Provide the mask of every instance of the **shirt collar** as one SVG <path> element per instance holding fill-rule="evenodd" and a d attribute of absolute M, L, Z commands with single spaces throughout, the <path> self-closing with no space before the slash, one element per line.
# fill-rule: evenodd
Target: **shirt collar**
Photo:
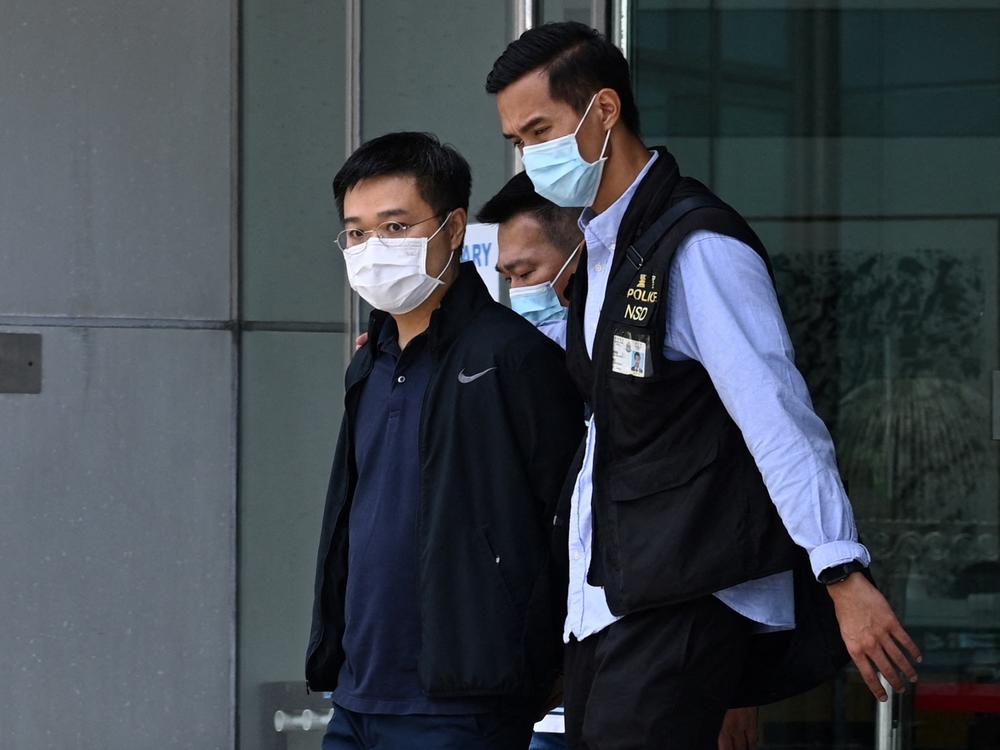
<path fill-rule="evenodd" d="M 377 344 L 379 351 L 398 356 L 400 352 L 398 341 L 398 328 L 396 322 L 391 316 L 387 316 L 385 321 L 380 330 Z"/>
<path fill-rule="evenodd" d="M 633 182 L 613 204 L 599 214 L 595 213 L 592 208 L 588 207 L 584 209 L 579 218 L 578 223 L 588 240 L 592 239 L 608 249 L 613 249 L 615 244 L 622 220 L 635 193 L 659 155 L 657 151 L 652 151 L 649 159 Z"/>

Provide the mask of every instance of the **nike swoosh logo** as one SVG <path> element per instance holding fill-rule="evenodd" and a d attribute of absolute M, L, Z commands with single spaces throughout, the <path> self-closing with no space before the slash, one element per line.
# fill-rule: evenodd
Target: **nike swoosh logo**
<path fill-rule="evenodd" d="M 470 383 L 482 377 L 492 371 L 498 369 L 495 367 L 491 367 L 481 372 L 471 375 L 465 375 L 464 368 L 458 375 L 458 381 L 463 384 Z"/>

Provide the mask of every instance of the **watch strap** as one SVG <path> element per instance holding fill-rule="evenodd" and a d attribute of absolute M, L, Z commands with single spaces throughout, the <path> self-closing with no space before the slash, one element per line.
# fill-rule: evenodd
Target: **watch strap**
<path fill-rule="evenodd" d="M 852 573 L 863 571 L 866 566 L 857 560 L 853 560 L 848 562 L 832 566 L 821 571 L 818 577 L 820 583 L 828 585 L 840 582 L 847 579 Z"/>

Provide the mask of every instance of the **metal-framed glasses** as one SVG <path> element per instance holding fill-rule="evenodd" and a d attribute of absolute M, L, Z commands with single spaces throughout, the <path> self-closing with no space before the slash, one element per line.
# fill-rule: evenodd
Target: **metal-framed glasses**
<path fill-rule="evenodd" d="M 336 236 L 336 244 L 343 252 L 363 243 L 373 236 L 379 239 L 394 239 L 408 237 L 411 229 L 418 225 L 440 217 L 436 214 L 421 220 L 407 224 L 399 221 L 389 220 L 381 223 L 372 229 L 349 228 L 342 231 Z"/>

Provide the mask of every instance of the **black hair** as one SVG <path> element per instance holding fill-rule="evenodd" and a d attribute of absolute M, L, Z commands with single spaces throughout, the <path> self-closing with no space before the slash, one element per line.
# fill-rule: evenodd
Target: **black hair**
<path fill-rule="evenodd" d="M 577 221 L 582 208 L 566 208 L 560 207 L 540 195 L 535 190 L 527 173 L 521 172 L 508 181 L 499 192 L 487 201 L 475 216 L 478 222 L 490 224 L 501 224 L 520 214 L 530 214 L 537 219 L 546 235 L 555 247 L 568 256 L 580 241 L 581 232 Z"/>
<path fill-rule="evenodd" d="M 394 132 L 369 140 L 352 153 L 334 177 L 333 190 L 340 218 L 344 219 L 344 199 L 346 192 L 365 179 L 393 175 L 414 175 L 422 199 L 430 205 L 437 215 L 442 217 L 452 210 L 462 208 L 467 210 L 471 191 L 471 174 L 468 162 L 450 145 L 442 144 L 434 134 L 417 132 Z"/>
<path fill-rule="evenodd" d="M 510 43 L 495 63 L 486 80 L 486 92 L 493 94 L 498 93 L 527 74 L 540 68 L 548 72 L 549 94 L 553 100 L 566 102 L 582 115 L 594 94 L 602 88 L 612 88 L 620 98 L 622 121 L 633 134 L 639 135 L 639 114 L 632 90 L 629 65 L 621 51 L 596 30 L 580 22 L 560 22 L 542 25 L 524 32 L 518 39 Z"/>

